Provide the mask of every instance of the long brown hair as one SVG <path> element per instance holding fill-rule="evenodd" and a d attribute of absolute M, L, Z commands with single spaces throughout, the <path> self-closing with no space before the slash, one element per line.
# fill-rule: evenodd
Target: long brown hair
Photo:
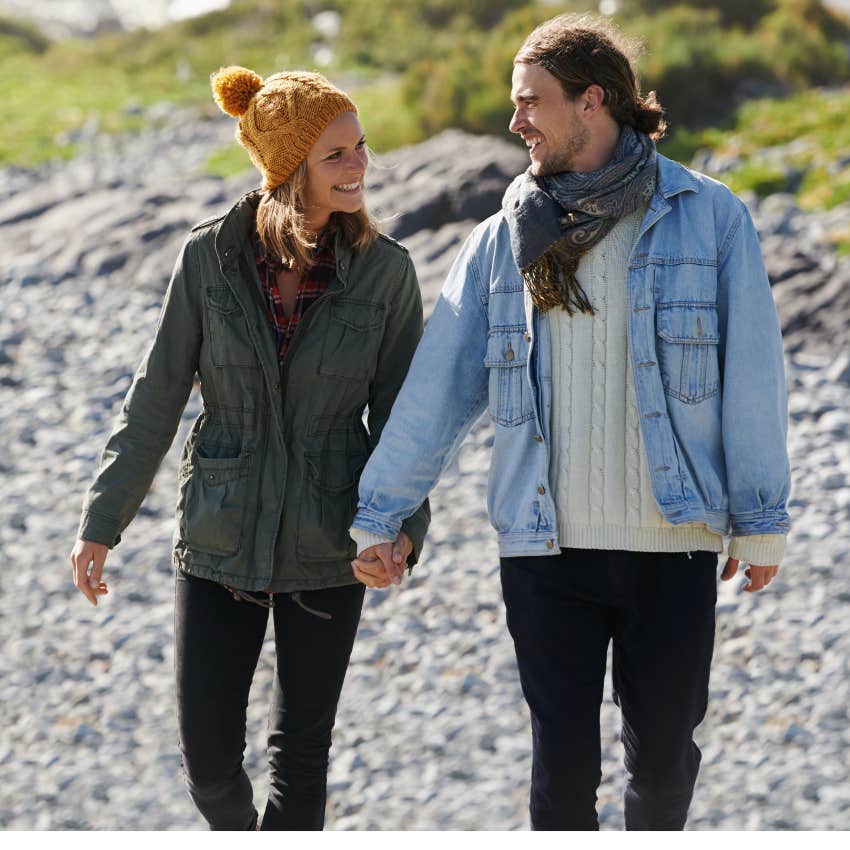
<path fill-rule="evenodd" d="M 539 65 L 558 79 L 567 97 L 573 100 L 594 83 L 604 90 L 603 103 L 617 123 L 630 125 L 656 139 L 660 139 L 666 131 L 664 112 L 652 91 L 642 98 L 632 65 L 643 48 L 638 40 L 628 39 L 611 24 L 593 16 L 563 14 L 543 23 L 528 36 L 514 58 L 514 63 Z"/>
<path fill-rule="evenodd" d="M 306 229 L 303 211 L 303 202 L 307 172 L 306 159 L 300 162 L 291 176 L 283 183 L 271 190 L 264 192 L 257 209 L 256 222 L 259 237 L 266 251 L 279 258 L 285 267 L 303 272 L 311 264 L 311 251 L 316 245 L 315 236 Z M 344 239 L 356 253 L 362 251 L 374 241 L 379 232 L 378 224 L 369 214 L 364 204 L 356 213 L 333 212 L 330 219 L 341 231 Z"/>

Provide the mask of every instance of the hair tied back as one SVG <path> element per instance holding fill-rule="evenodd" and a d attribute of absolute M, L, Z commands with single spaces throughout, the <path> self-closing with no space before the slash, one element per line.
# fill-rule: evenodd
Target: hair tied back
<path fill-rule="evenodd" d="M 220 109 L 229 115 L 237 117 L 246 112 L 252 98 L 263 87 L 263 80 L 259 75 L 248 69 L 238 66 L 230 66 L 221 68 L 210 77 L 215 100 Z"/>

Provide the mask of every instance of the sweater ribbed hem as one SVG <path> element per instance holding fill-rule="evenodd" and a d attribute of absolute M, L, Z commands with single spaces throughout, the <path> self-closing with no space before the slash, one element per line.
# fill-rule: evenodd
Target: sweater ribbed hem
<path fill-rule="evenodd" d="M 702 525 L 691 524 L 680 527 L 650 528 L 603 525 L 598 526 L 567 524 L 559 526 L 559 543 L 562 548 L 597 549 L 649 552 L 673 552 L 704 551 L 721 552 L 723 548 L 723 537 L 708 530 Z"/>
<path fill-rule="evenodd" d="M 729 549 L 729 557 L 754 565 L 763 566 L 779 565 L 784 555 L 786 540 L 786 534 L 762 534 L 756 535 L 732 538 Z"/>
<path fill-rule="evenodd" d="M 379 544 L 387 542 L 394 542 L 392 540 L 359 528 L 352 527 L 349 531 L 350 536 L 354 541 L 357 547 L 358 556 L 366 549 Z"/>

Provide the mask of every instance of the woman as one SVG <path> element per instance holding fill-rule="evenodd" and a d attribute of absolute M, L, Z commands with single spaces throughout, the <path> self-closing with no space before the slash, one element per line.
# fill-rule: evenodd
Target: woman
<path fill-rule="evenodd" d="M 201 223 L 191 231 L 175 267 L 152 346 L 135 377 L 103 455 L 101 468 L 85 499 L 78 539 L 71 556 L 76 585 L 93 604 L 108 590 L 101 577 L 105 558 L 137 511 L 174 436 L 197 372 L 204 405 L 182 451 L 173 560 L 177 569 L 175 621 L 178 721 L 184 772 L 190 795 L 213 829 L 254 829 L 258 825 L 251 784 L 242 766 L 248 695 L 271 609 L 274 620 L 277 661 L 269 740 L 271 787 L 262 829 L 322 829 L 324 818 L 328 756 L 336 708 L 361 611 L 364 589 L 350 566 L 356 551 L 347 531 L 356 509 L 358 477 L 380 434 L 422 331 L 422 305 L 414 268 L 404 248 L 378 233 L 362 202 L 368 151 L 354 104 L 320 74 L 283 72 L 264 80 L 245 68 L 229 67 L 212 76 L 218 106 L 239 119 L 236 136 L 263 175 L 262 188 L 241 198 L 225 215 Z M 409 519 L 394 546 L 411 567 L 415 563 L 429 520 L 427 503 Z M 368 431 L 361 419 L 368 404 Z"/>

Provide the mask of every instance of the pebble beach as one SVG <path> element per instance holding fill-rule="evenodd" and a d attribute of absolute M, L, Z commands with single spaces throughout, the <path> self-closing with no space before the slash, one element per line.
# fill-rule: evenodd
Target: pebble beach
<path fill-rule="evenodd" d="M 93 609 L 72 586 L 69 562 L 82 499 L 131 378 L 150 341 L 174 258 L 191 224 L 220 211 L 255 184 L 254 174 L 222 181 L 199 173 L 206 155 L 231 138 L 232 127 L 223 121 L 173 121 L 164 116 L 160 127 L 120 142 L 92 138 L 87 152 L 69 163 L 36 171 L 0 170 L 0 360 L 0 549 L 7 579 L 0 585 L 0 828 L 10 830 L 204 829 L 183 787 L 177 741 L 173 679 L 173 571 L 170 554 L 178 454 L 201 404 L 197 390 L 191 395 L 175 440 L 138 515 L 106 562 L 109 596 Z M 848 261 L 832 255 L 822 237 L 847 208 L 820 217 L 800 212 L 786 196 L 748 201 L 760 230 L 786 335 L 792 530 L 782 571 L 766 592 L 742 593 L 743 577 L 720 584 L 710 705 L 696 738 L 704 756 L 688 829 L 850 829 L 850 322 Z M 492 428 L 486 416 L 480 420 L 432 494 L 432 527 L 421 562 L 398 589 L 369 591 L 341 701 L 331 754 L 327 830 L 527 830 L 531 735 L 501 598 L 496 540 L 485 510 Z M 369 201 L 415 258 L 427 314 L 438 296 L 442 277 L 471 226 L 497 208 L 502 191 L 527 158 L 517 145 L 450 132 L 381 160 L 370 178 Z M 264 805 L 266 713 L 274 670 L 273 638 L 267 633 L 249 705 L 246 763 L 260 811 Z M 609 679 L 602 711 L 603 775 L 598 806 L 602 830 L 622 829 L 622 750 Z"/>

